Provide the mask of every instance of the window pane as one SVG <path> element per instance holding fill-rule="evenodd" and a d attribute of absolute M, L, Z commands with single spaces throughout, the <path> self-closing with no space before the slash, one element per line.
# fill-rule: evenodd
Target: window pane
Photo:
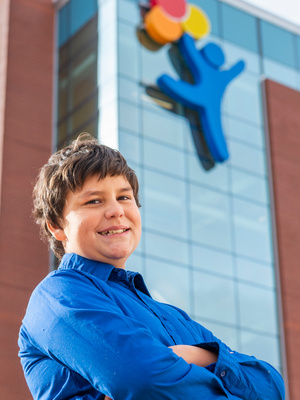
<path fill-rule="evenodd" d="M 129 258 L 126 263 L 126 270 L 137 272 L 141 273 L 143 276 L 144 272 L 144 258 L 135 251 Z"/>
<path fill-rule="evenodd" d="M 176 79 L 178 79 L 178 76 L 175 71 L 170 60 L 168 53 L 168 46 L 163 46 L 160 50 L 156 52 L 152 52 L 141 46 L 142 77 L 142 81 L 147 84 L 155 84 L 158 77 L 164 73 L 168 74 L 172 76 Z"/>
<path fill-rule="evenodd" d="M 182 178 L 185 176 L 185 162 L 184 153 L 176 149 L 170 147 L 146 140 L 144 140 L 143 150 L 144 154 L 144 162 L 146 166 L 154 168 Z"/>
<path fill-rule="evenodd" d="M 232 168 L 231 175 L 232 194 L 236 195 L 241 196 L 251 200 L 267 203 L 268 201 L 268 184 L 266 179 L 262 177 L 258 177 Z"/>
<path fill-rule="evenodd" d="M 296 67 L 295 40 L 295 36 L 291 33 L 265 21 L 261 21 L 262 45 L 262 50 L 264 56 L 287 65 L 291 67 Z"/>
<path fill-rule="evenodd" d="M 241 352 L 253 355 L 259 359 L 266 361 L 276 368 L 280 367 L 280 356 L 279 341 L 277 336 L 265 335 L 255 333 L 243 330 L 241 332 Z"/>
<path fill-rule="evenodd" d="M 238 351 L 238 334 L 237 330 L 221 323 L 214 323 L 200 318 L 196 318 L 197 322 L 198 322 L 213 333 L 217 338 L 221 340 L 225 343 L 232 349 Z"/>
<path fill-rule="evenodd" d="M 262 125 L 263 120 L 262 115 L 261 88 L 261 83 L 260 78 L 244 71 L 240 76 L 231 82 L 225 94 L 224 101 L 224 110 L 231 116 L 237 117 L 248 123 Z"/>
<path fill-rule="evenodd" d="M 58 44 L 60 48 L 67 40 L 69 35 L 68 28 L 69 28 L 68 11 L 70 5 L 69 2 L 66 6 L 60 9 L 58 15 L 58 31 L 59 29 L 58 36 Z"/>
<path fill-rule="evenodd" d="M 277 323 L 277 318 L 276 299 L 275 292 L 272 290 L 264 289 L 253 285 L 249 285 L 242 283 L 238 283 L 239 303 L 240 319 L 241 325 L 245 328 L 247 328 L 268 333 L 277 334 L 278 330 Z"/>
<path fill-rule="evenodd" d="M 253 173 L 263 176 L 266 176 L 266 162 L 264 153 L 262 150 L 249 146 L 245 144 L 239 143 L 233 140 L 229 140 L 228 142 L 230 153 L 230 164 L 235 167 L 246 170 Z"/>
<path fill-rule="evenodd" d="M 217 165 L 209 171 L 205 171 L 203 167 L 200 162 L 198 154 L 192 154 L 188 156 L 189 175 L 189 179 L 198 183 L 199 183 L 219 189 L 223 191 L 229 191 L 228 172 L 228 167 L 225 165 Z"/>
<path fill-rule="evenodd" d="M 167 113 L 161 114 L 144 109 L 143 109 L 142 113 L 143 117 L 143 133 L 146 137 L 158 140 L 167 144 L 183 147 L 185 136 L 189 134 L 189 131 L 184 134 L 185 122 L 183 117 L 170 115 Z"/>
<path fill-rule="evenodd" d="M 173 261 L 176 263 L 182 263 L 185 267 L 188 263 L 188 248 L 187 243 L 182 240 L 178 240 L 166 237 L 165 235 L 160 235 L 151 233 L 146 230 L 145 234 L 145 246 L 147 254 L 157 257 L 162 258 L 167 260 L 165 261 Z"/>
<path fill-rule="evenodd" d="M 172 236 L 176 236 L 180 238 L 187 238 L 186 198 L 185 184 L 183 181 L 153 172 L 145 170 L 145 183 L 144 187 L 145 201 L 145 208 L 147 212 L 145 216 L 146 227 L 153 230 L 167 233 Z"/>
<path fill-rule="evenodd" d="M 121 128 L 137 133 L 141 132 L 140 131 L 140 116 L 139 109 L 137 106 L 121 101 L 119 103 L 119 123 Z"/>
<path fill-rule="evenodd" d="M 119 149 L 122 154 L 123 154 L 127 161 L 132 161 L 138 164 L 141 162 L 141 147 L 140 140 L 141 140 L 138 136 L 128 133 L 124 131 L 120 131 L 119 134 Z"/>
<path fill-rule="evenodd" d="M 75 112 L 70 116 L 70 127 L 72 131 L 76 130 L 80 127 L 88 120 L 95 117 L 97 113 L 97 97 L 94 96 L 83 104 L 80 108 L 77 108 Z"/>
<path fill-rule="evenodd" d="M 118 77 L 119 85 L 119 95 L 121 99 L 129 100 L 130 101 L 135 103 L 139 103 L 141 93 L 139 84 L 135 81 L 132 81 L 123 77 Z"/>
<path fill-rule="evenodd" d="M 234 215 L 235 241 L 236 252 L 239 254 L 267 262 L 272 262 L 271 225 L 270 227 L 269 212 L 268 207 L 260 206 L 241 200 L 233 199 Z"/>
<path fill-rule="evenodd" d="M 146 260 L 146 266 L 147 286 L 152 295 L 155 300 L 177 306 L 188 312 L 190 311 L 189 292 L 189 270 L 184 268 L 178 267 L 172 264 L 167 263 L 154 260 L 149 257 Z"/>
<path fill-rule="evenodd" d="M 222 17 L 223 31 L 224 39 L 228 40 L 244 47 L 255 52 L 258 52 L 258 44 L 256 22 L 256 18 L 237 9 L 223 3 L 221 3 Z"/>
<path fill-rule="evenodd" d="M 230 138 L 234 138 L 240 141 L 254 145 L 261 148 L 264 148 L 265 144 L 264 132 L 261 126 L 254 124 L 250 124 L 228 116 L 225 118 L 226 126 L 226 132 Z"/>
<path fill-rule="evenodd" d="M 190 216 L 191 224 L 190 229 L 192 240 L 200 243 L 209 245 L 218 248 L 226 250 L 231 250 L 232 245 L 230 221 L 230 206 L 228 196 L 202 187 L 191 184 L 190 187 Z"/>
<path fill-rule="evenodd" d="M 118 18 L 136 26 L 141 20 L 139 13 L 139 7 L 137 2 L 135 2 L 124 0 L 118 0 Z"/>
<path fill-rule="evenodd" d="M 135 30 L 135 26 L 129 26 L 120 22 L 118 25 L 118 40 L 119 68 L 119 72 L 132 78 L 139 81 L 139 62 L 138 55 L 139 43 L 136 37 Z"/>
<path fill-rule="evenodd" d="M 258 53 L 254 52 L 236 44 L 234 44 L 225 41 L 224 43 L 221 43 L 221 47 L 222 47 L 225 54 L 227 69 L 239 60 L 244 60 L 246 64 L 246 68 L 247 72 L 250 72 L 256 74 L 260 74 L 260 58 Z"/>
<path fill-rule="evenodd" d="M 194 271 L 193 275 L 194 293 L 194 309 L 197 317 L 207 318 L 213 321 L 218 321 L 230 324 L 235 324 L 236 321 L 234 290 L 234 283 L 232 280 L 219 277 L 212 275 Z M 214 301 L 210 301 L 210 299 L 214 299 Z"/>
<path fill-rule="evenodd" d="M 237 257 L 236 259 L 237 271 L 237 275 L 240 280 L 248 281 L 248 282 L 267 286 L 271 288 L 275 288 L 275 273 L 272 265 L 264 264 L 255 262 Z"/>
<path fill-rule="evenodd" d="M 218 4 L 216 0 L 208 0 L 210 1 L 204 0 L 193 0 L 192 3 L 199 6 L 200 8 L 204 10 L 207 15 L 208 16 L 211 23 L 211 33 L 214 35 L 219 35 L 219 26 L 220 26 L 218 18 Z"/>
<path fill-rule="evenodd" d="M 296 70 L 281 63 L 268 59 L 264 59 L 263 61 L 264 71 L 265 77 L 276 81 L 285 85 L 289 86 L 293 88 L 297 88 L 297 72 Z"/>
<path fill-rule="evenodd" d="M 226 275 L 233 277 L 234 272 L 233 259 L 231 254 L 215 250 L 212 250 L 199 245 L 192 245 L 192 262 L 194 267 L 199 269 L 204 270 L 204 269 L 213 273 L 216 273 Z"/>
<path fill-rule="evenodd" d="M 96 89 L 97 85 L 96 73 L 97 69 L 97 49 L 96 45 L 93 45 L 83 53 L 72 63 L 70 72 L 71 88 L 70 92 L 71 100 L 70 107 L 73 108 L 83 100 L 91 93 Z"/>
<path fill-rule="evenodd" d="M 97 5 L 97 0 L 88 0 L 90 1 L 82 0 L 78 0 L 74 1 L 70 1 L 70 13 L 71 21 L 70 34 L 73 35 L 88 21 L 94 16 L 97 11 L 98 6 Z"/>

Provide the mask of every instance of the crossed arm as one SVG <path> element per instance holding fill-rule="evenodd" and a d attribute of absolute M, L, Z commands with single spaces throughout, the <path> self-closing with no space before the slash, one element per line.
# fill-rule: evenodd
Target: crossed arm
<path fill-rule="evenodd" d="M 207 350 L 198 347 L 187 345 L 175 345 L 170 347 L 177 356 L 181 357 L 188 363 L 197 365 L 201 367 L 204 367 L 217 361 L 217 354 Z M 112 400 L 109 396 L 105 396 L 104 400 Z"/>

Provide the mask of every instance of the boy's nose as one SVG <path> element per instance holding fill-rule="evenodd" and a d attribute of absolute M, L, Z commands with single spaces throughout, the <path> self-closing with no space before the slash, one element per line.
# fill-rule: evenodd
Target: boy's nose
<path fill-rule="evenodd" d="M 122 205 L 117 202 L 113 202 L 109 204 L 108 205 L 105 214 L 106 218 L 110 218 L 108 219 L 115 218 L 119 218 L 123 216 L 124 215 L 124 211 Z"/>

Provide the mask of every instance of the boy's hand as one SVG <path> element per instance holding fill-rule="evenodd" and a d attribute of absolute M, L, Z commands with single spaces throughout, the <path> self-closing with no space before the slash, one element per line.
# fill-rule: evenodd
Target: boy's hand
<path fill-rule="evenodd" d="M 177 345 L 173 346 L 170 346 L 174 353 L 180 357 L 181 357 L 187 362 L 190 364 L 195 364 L 199 366 L 204 367 L 217 361 L 218 356 L 214 353 L 205 349 L 194 346 L 184 345 Z"/>
<path fill-rule="evenodd" d="M 105 396 L 104 400 L 112 400 L 110 397 L 106 396 Z"/>

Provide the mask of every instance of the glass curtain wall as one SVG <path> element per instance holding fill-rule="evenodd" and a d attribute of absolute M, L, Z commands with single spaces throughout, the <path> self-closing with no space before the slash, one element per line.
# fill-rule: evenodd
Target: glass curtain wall
<path fill-rule="evenodd" d="M 158 77 L 164 73 L 179 79 L 169 56 L 169 46 L 165 46 L 155 53 L 148 50 L 137 41 L 136 29 L 141 20 L 137 1 L 118 0 L 118 54 L 119 132 L 120 149 L 138 172 L 141 183 L 141 193 L 144 234 L 142 243 L 129 262 L 128 267 L 134 269 L 138 267 L 145 277 L 156 300 L 173 303 L 185 309 L 197 320 L 234 348 L 267 360 L 280 369 L 281 365 L 279 326 L 272 232 L 262 95 L 262 76 L 268 76 L 282 82 L 291 78 L 289 68 L 293 68 L 294 77 L 299 76 L 296 64 L 289 61 L 295 58 L 296 45 L 285 48 L 286 38 L 296 44 L 296 36 L 219 1 L 194 0 L 208 15 L 212 25 L 210 38 L 198 43 L 200 49 L 208 40 L 220 44 L 225 54 L 228 68 L 242 58 L 247 63 L 246 70 L 228 86 L 222 106 L 222 118 L 230 153 L 230 160 L 207 171 L 203 168 L 195 148 L 189 124 L 182 109 L 157 103 L 149 94 L 148 87 L 155 84 Z M 273 30 L 277 32 L 276 49 L 272 40 Z M 281 64 L 277 71 L 274 63 Z M 292 84 L 297 87 L 296 78 Z"/>
<path fill-rule="evenodd" d="M 57 128 L 56 147 L 60 148 L 67 143 L 78 136 L 79 133 L 85 131 L 97 136 L 98 115 L 98 89 L 97 80 L 98 22 L 97 12 L 98 8 L 96 0 L 82 1 L 84 0 L 76 0 L 68 3 L 58 12 L 58 42 L 57 89 Z"/>
<path fill-rule="evenodd" d="M 107 137 L 109 142 L 110 132 L 117 130 L 119 148 L 140 177 L 143 229 L 142 240 L 136 252 L 129 260 L 127 268 L 142 272 L 152 294 L 157 300 L 174 304 L 184 309 L 236 350 L 252 354 L 281 368 L 279 321 L 278 315 L 267 162 L 261 83 L 265 76 L 296 88 L 300 89 L 300 38 L 293 34 L 217 0 L 192 0 L 207 13 L 212 25 L 211 36 L 204 41 L 214 41 L 222 47 L 227 61 L 225 68 L 242 59 L 246 62 L 246 70 L 228 86 L 222 106 L 222 118 L 230 153 L 229 161 L 208 170 L 204 169 L 195 148 L 191 131 L 183 107 L 162 101 L 155 101 L 149 90 L 161 74 L 167 73 L 178 80 L 178 75 L 171 64 L 168 45 L 155 52 L 142 47 L 137 37 L 137 28 L 141 21 L 139 2 L 135 0 L 99 1 L 98 10 L 96 1 L 72 0 L 59 10 L 58 56 L 59 60 L 58 87 L 57 147 L 87 130 L 99 138 Z M 204 45 L 203 41 L 198 42 L 199 49 Z M 102 89 L 100 98 L 97 87 Z"/>

